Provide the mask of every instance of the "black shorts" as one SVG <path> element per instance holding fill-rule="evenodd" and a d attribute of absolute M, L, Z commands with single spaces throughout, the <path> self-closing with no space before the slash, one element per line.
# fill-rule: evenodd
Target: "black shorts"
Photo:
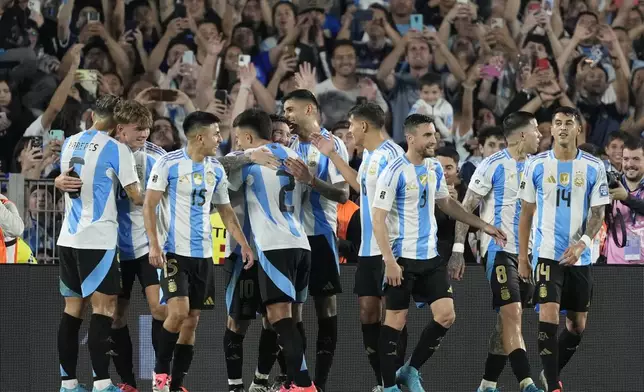
<path fill-rule="evenodd" d="M 266 305 L 285 302 L 294 303 L 301 303 L 306 302 L 311 262 L 311 252 L 304 249 L 296 248 L 298 249 L 284 249 L 265 251 L 263 252 L 258 250 L 259 262 L 258 277 L 259 287 L 262 303 Z"/>
<path fill-rule="evenodd" d="M 367 296 L 382 297 L 383 293 L 384 265 L 383 259 L 381 255 L 376 256 L 359 257 L 354 279 L 354 293 L 361 297 Z"/>
<path fill-rule="evenodd" d="M 224 269 L 226 273 L 226 290 L 225 294 L 226 302 L 226 308 L 229 316 L 234 320 L 248 320 L 255 319 L 258 312 L 260 312 L 261 299 L 259 290 L 258 275 L 258 261 L 250 269 L 245 270 L 242 262 L 237 254 L 233 253 L 224 261 Z"/>
<path fill-rule="evenodd" d="M 166 254 L 167 264 L 167 275 L 162 272 L 160 283 L 163 293 L 163 301 L 167 302 L 170 299 L 176 297 L 189 297 L 190 309 L 208 309 L 214 307 L 214 283 L 213 262 L 212 258 L 198 258 L 186 257 L 170 253 Z"/>
<path fill-rule="evenodd" d="M 556 261 L 539 257 L 535 273 L 537 286 L 535 292 L 535 301 L 540 304 L 554 302 L 560 304 L 560 309 L 577 312 L 588 312 L 592 298 L 593 280 L 591 266 L 562 266 Z"/>
<path fill-rule="evenodd" d="M 531 306 L 533 300 L 534 286 L 528 282 L 523 281 L 520 277 L 518 271 L 518 256 L 513 254 L 502 251 L 493 251 L 487 253 L 486 261 L 486 269 L 487 275 L 491 288 L 493 300 L 493 308 L 497 309 L 503 306 L 514 303 L 521 303 L 522 307 L 526 308 Z M 487 268 L 488 264 L 491 268 Z"/>
<path fill-rule="evenodd" d="M 145 289 L 150 286 L 155 285 L 159 285 L 159 272 L 160 270 L 151 265 L 149 262 L 148 254 L 145 255 L 133 260 L 125 260 L 120 262 L 122 290 L 118 297 L 127 300 L 131 299 L 131 293 L 133 288 L 134 282 L 137 277 L 145 295 Z"/>
<path fill-rule="evenodd" d="M 452 288 L 449 282 L 448 274 L 446 265 L 440 256 L 434 258 L 427 260 L 415 260 L 403 258 L 399 258 L 397 262 L 403 269 L 402 275 L 403 279 L 402 284 L 394 287 L 384 284 L 384 292 L 386 307 L 387 310 L 404 310 L 409 308 L 409 301 L 412 296 L 419 307 L 425 304 L 430 304 L 441 298 L 452 298 L 453 294 Z"/>
<path fill-rule="evenodd" d="M 119 269 L 119 265 L 116 255 L 116 250 L 99 250 L 81 249 L 59 246 L 60 270 L 60 292 L 65 297 L 81 297 L 85 298 L 96 292 L 108 295 L 118 295 L 121 291 L 121 283 Z"/>
<path fill-rule="evenodd" d="M 339 267 L 339 260 L 335 235 L 319 235 L 307 237 L 311 248 L 311 261 L 309 289 L 310 296 L 331 296 L 342 292 Z"/>

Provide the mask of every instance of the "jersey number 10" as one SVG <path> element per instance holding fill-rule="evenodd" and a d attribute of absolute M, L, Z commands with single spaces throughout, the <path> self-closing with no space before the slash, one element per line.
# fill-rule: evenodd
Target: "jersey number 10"
<path fill-rule="evenodd" d="M 560 205 L 565 206 L 569 208 L 571 204 L 571 191 L 564 189 L 557 189 L 557 199 L 556 203 L 557 207 L 560 207 Z"/>

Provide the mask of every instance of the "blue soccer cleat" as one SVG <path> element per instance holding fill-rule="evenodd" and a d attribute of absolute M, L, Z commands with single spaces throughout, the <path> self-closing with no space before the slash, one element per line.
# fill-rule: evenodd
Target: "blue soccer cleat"
<path fill-rule="evenodd" d="M 122 392 L 122 390 L 113 384 L 112 384 L 105 388 L 100 390 L 95 387 L 93 388 L 92 392 Z"/>
<path fill-rule="evenodd" d="M 481 389 L 480 386 L 477 390 L 477 392 L 499 392 L 501 391 L 497 388 L 487 387 L 489 388 Z"/>
<path fill-rule="evenodd" d="M 521 392 L 544 392 L 543 390 L 538 388 L 534 383 L 532 383 L 524 388 Z"/>
<path fill-rule="evenodd" d="M 392 387 L 388 387 L 383 389 L 384 392 L 402 392 L 402 391 L 398 386 L 394 386 Z"/>
<path fill-rule="evenodd" d="M 422 379 L 419 374 L 418 370 L 408 365 L 405 365 L 396 372 L 396 380 L 398 384 L 404 385 L 412 392 L 425 392 L 425 391 L 421 383 Z"/>
<path fill-rule="evenodd" d="M 70 388 L 61 387 L 60 392 L 89 392 L 85 387 L 80 384 L 79 384 L 75 387 L 70 389 Z"/>

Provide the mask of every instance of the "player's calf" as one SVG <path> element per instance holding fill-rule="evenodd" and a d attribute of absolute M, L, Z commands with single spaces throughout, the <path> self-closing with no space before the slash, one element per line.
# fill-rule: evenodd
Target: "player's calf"
<path fill-rule="evenodd" d="M 229 389 L 231 392 L 243 389 L 242 369 L 243 365 L 243 343 L 246 332 L 249 325 L 249 321 L 236 321 L 229 316 L 227 322 L 227 328 L 224 334 L 223 342 Z"/>
<path fill-rule="evenodd" d="M 400 310 L 387 310 L 384 322 L 380 331 L 379 341 L 380 363 L 384 389 L 396 386 L 397 355 L 399 339 L 401 331 L 405 325 L 408 311 L 405 309 Z"/>

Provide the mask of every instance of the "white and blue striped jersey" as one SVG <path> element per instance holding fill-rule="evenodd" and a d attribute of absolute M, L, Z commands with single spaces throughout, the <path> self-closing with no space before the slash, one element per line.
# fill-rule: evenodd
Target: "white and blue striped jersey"
<path fill-rule="evenodd" d="M 480 216 L 482 220 L 500 229 L 506 234 L 507 242 L 504 247 L 500 246 L 488 235 L 481 231 L 480 243 L 481 249 L 479 254 L 484 255 L 488 252 L 503 251 L 513 254 L 518 254 L 519 249 L 518 234 L 518 228 L 521 206 L 519 195 L 520 184 L 523 179 L 524 168 L 526 161 L 519 162 L 512 157 L 506 148 L 484 159 L 477 167 L 470 181 L 468 188 L 477 194 L 483 197 L 480 208 Z"/>
<path fill-rule="evenodd" d="M 374 235 L 372 223 L 371 208 L 376 192 L 376 187 L 377 181 L 383 171 L 389 162 L 405 153 L 403 149 L 392 140 L 386 140 L 373 151 L 364 150 L 363 155 L 363 159 L 358 171 L 358 179 L 361 188 L 360 197 L 360 207 L 361 229 L 362 235 L 359 256 L 366 257 L 382 255 Z"/>
<path fill-rule="evenodd" d="M 148 189 L 164 192 L 162 200 L 162 211 L 159 218 L 164 236 L 164 251 L 182 256 L 196 258 L 212 258 L 212 228 L 210 218 L 210 207 L 211 203 L 218 205 L 230 203 L 228 193 L 228 181 L 223 167 L 215 157 L 206 157 L 203 162 L 193 162 L 184 148 L 162 156 L 153 166 L 148 183 Z"/>
<path fill-rule="evenodd" d="M 229 179 L 229 197 L 231 205 L 234 210 L 243 232 L 255 256 L 254 259 L 257 260 L 257 255 L 252 234 L 251 225 L 248 213 L 248 206 L 246 202 L 246 193 L 244 188 L 233 190 L 231 187 L 231 181 L 237 176 L 241 177 L 241 168 L 237 171 L 239 172 L 231 173 Z M 229 258 L 231 254 L 234 253 L 241 257 L 241 247 L 236 241 L 233 236 L 226 233 L 226 244 L 225 257 Z M 229 156 L 239 156 L 245 153 L 242 151 L 233 151 L 226 155 Z"/>
<path fill-rule="evenodd" d="M 255 243 L 258 252 L 282 249 L 310 249 L 307 235 L 301 223 L 302 203 L 304 192 L 304 186 L 300 183 L 295 181 L 294 177 L 288 173 L 283 165 L 276 170 L 255 164 L 244 165 L 241 172 L 231 173 L 229 186 L 233 190 L 245 189 L 247 208 Z M 297 154 L 290 149 L 275 143 L 265 145 L 282 163 L 288 158 L 297 158 Z"/>
<path fill-rule="evenodd" d="M 332 201 L 322 196 L 316 190 L 310 190 L 307 195 L 303 203 L 302 223 L 308 236 L 336 234 L 337 222 L 337 202 Z M 335 184 L 345 182 L 345 180 L 339 171 L 333 164 L 329 158 L 324 155 L 310 142 L 302 142 L 297 138 L 293 140 L 290 147 L 308 166 L 311 174 L 322 180 Z M 333 135 L 324 128 L 319 133 L 326 138 L 331 138 L 334 142 L 336 152 L 348 163 L 348 152 L 342 140 Z"/>
<path fill-rule="evenodd" d="M 600 160 L 585 152 L 579 150 L 577 156 L 572 161 L 559 161 L 551 150 L 536 156 L 528 162 L 521 186 L 520 197 L 527 202 L 536 204 L 536 228 L 533 251 L 533 261 L 539 257 L 559 261 L 567 248 L 580 240 L 584 233 L 590 208 L 610 203 L 605 167 Z M 591 250 L 586 248 L 575 265 L 588 265 L 592 263 Z"/>
<path fill-rule="evenodd" d="M 386 223 L 394 256 L 417 260 L 427 260 L 438 256 L 437 247 L 437 227 L 435 219 L 435 200 L 449 197 L 447 186 L 442 167 L 436 159 L 427 158 L 421 165 L 415 165 L 410 162 L 406 155 L 402 155 L 389 163 L 378 180 L 376 188 L 376 196 L 372 206 L 389 212 Z"/>
<path fill-rule="evenodd" d="M 120 143 L 103 132 L 95 130 L 87 130 L 67 138 L 62 146 L 60 163 L 62 170 L 73 167 L 83 183 L 79 197 L 71 199 L 69 193 L 65 193 L 65 214 L 57 245 L 81 249 L 114 250 L 117 242 L 117 218 L 116 197 L 118 184 L 125 186 L 138 182 L 133 155 L 129 147 Z"/>
<path fill-rule="evenodd" d="M 119 186 L 119 191 L 117 195 L 118 229 L 118 239 L 117 243 L 120 261 L 133 260 L 143 256 L 149 252 L 148 240 L 144 224 L 143 211 L 142 206 L 137 206 L 131 202 L 123 188 Z M 137 174 L 141 184 L 147 184 L 153 166 L 160 157 L 166 154 L 166 151 L 152 143 L 146 141 L 144 147 L 138 150 L 133 152 Z"/>

